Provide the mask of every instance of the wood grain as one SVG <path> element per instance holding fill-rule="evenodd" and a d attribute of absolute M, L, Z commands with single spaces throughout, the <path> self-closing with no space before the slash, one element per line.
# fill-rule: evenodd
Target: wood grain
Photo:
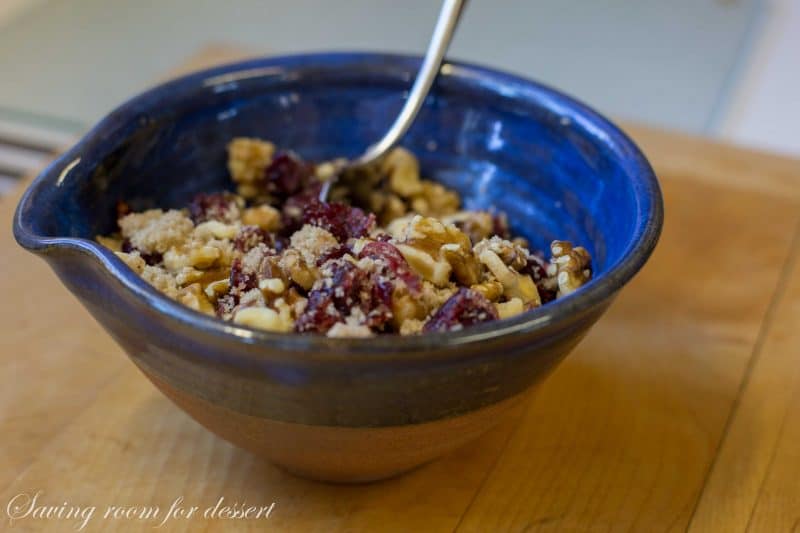
<path fill-rule="evenodd" d="M 11 304 L 0 307 L 0 436 L 0 512 L 6 526 L 6 503 L 18 493 L 42 491 L 43 503 L 98 506 L 98 516 L 110 505 L 161 506 L 162 519 L 173 500 L 183 496 L 185 506 L 212 507 L 219 497 L 260 505 L 277 503 L 268 520 L 171 519 L 164 530 L 415 531 L 619 531 L 745 531 L 789 531 L 800 527 L 800 359 L 800 162 L 631 125 L 626 128 L 640 142 L 663 182 L 666 211 L 665 233 L 651 261 L 574 352 L 514 417 L 472 445 L 395 480 L 355 487 L 318 484 L 293 477 L 216 438 L 175 408 L 146 381 L 40 260 L 16 247 L 9 228 L 16 197 L 0 200 L 0 290 Z M 158 522 L 95 517 L 86 531 L 149 529 Z M 75 521 L 27 518 L 13 523 L 18 530 L 74 530 Z M 194 68 L 242 55 L 235 49 L 212 48 L 190 62 Z"/>
<path fill-rule="evenodd" d="M 626 529 L 645 531 L 685 530 L 721 438 L 765 314 L 787 255 L 792 235 L 779 229 L 798 223 L 797 205 L 757 193 L 722 189 L 705 183 L 671 180 L 664 175 L 666 221 L 662 240 L 648 265 L 569 359 L 546 383 L 486 484 L 482 488 L 460 527 L 464 531 L 521 530 L 562 531 L 591 524 L 601 530 Z M 737 223 L 733 214 L 741 208 L 760 220 L 771 219 L 764 225 Z M 742 280 L 742 264 L 748 263 L 747 280 Z"/>
<path fill-rule="evenodd" d="M 755 531 L 798 531 L 800 522 L 800 424 L 797 416 L 800 411 L 800 295 L 800 232 L 797 231 L 792 256 L 782 279 L 780 290 L 770 310 L 770 320 L 765 323 L 760 340 L 753 355 L 752 370 L 748 376 L 736 410 L 705 490 L 699 503 L 692 526 L 695 531 L 745 531 L 748 525 Z"/>

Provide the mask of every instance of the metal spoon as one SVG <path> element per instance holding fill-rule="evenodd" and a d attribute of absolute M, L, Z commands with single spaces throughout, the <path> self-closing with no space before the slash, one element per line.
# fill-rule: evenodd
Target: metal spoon
<path fill-rule="evenodd" d="M 319 197 L 320 201 L 325 202 L 327 198 L 332 185 L 344 170 L 369 164 L 380 158 L 395 146 L 411 125 L 420 110 L 431 87 L 439 72 L 442 60 L 454 33 L 460 16 L 467 0 L 444 0 L 433 34 L 421 66 L 407 99 L 399 114 L 392 125 L 383 137 L 376 143 L 372 145 L 358 158 L 348 161 L 343 161 L 338 164 L 333 177 L 324 182 Z"/>

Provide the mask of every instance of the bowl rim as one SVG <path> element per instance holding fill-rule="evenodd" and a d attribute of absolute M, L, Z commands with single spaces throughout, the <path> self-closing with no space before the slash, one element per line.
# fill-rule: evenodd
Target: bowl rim
<path fill-rule="evenodd" d="M 91 256 L 145 304 L 182 324 L 202 330 L 207 333 L 261 346 L 280 346 L 280 351 L 309 354 L 312 359 L 335 360 L 361 355 L 369 357 L 378 352 L 402 353 L 406 358 L 431 357 L 431 350 L 459 347 L 507 337 L 528 336 L 574 317 L 603 304 L 633 277 L 649 258 L 659 238 L 663 222 L 663 201 L 657 177 L 641 150 L 618 126 L 582 102 L 551 87 L 508 72 L 466 62 L 445 60 L 440 75 L 452 77 L 508 97 L 531 101 L 543 101 L 585 129 L 626 159 L 632 169 L 634 198 L 639 210 L 633 235 L 620 259 L 607 270 L 574 293 L 514 317 L 478 325 L 458 331 L 405 336 L 395 335 L 379 335 L 368 338 L 332 338 L 318 334 L 278 333 L 242 326 L 200 313 L 172 300 L 149 285 L 109 250 L 92 240 L 72 237 L 46 237 L 33 233 L 26 220 L 26 212 L 36 188 L 72 170 L 85 147 L 122 123 L 131 121 L 135 114 L 165 93 L 191 93 L 217 83 L 229 83 L 233 80 L 290 72 L 294 68 L 307 68 L 312 65 L 340 64 L 386 70 L 409 67 L 412 78 L 422 58 L 418 56 L 372 52 L 316 52 L 274 56 L 266 56 L 229 63 L 194 72 L 158 85 L 131 98 L 107 115 L 93 127 L 70 149 L 47 166 L 31 184 L 21 198 L 14 216 L 13 231 L 18 244 L 34 252 L 46 255 L 58 249 L 67 249 Z"/>

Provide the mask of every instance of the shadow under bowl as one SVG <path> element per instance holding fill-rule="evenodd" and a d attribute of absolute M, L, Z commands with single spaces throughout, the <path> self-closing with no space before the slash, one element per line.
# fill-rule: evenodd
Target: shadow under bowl
<path fill-rule="evenodd" d="M 125 200 L 134 209 L 184 206 L 195 193 L 229 188 L 225 147 L 233 136 L 264 137 L 311 160 L 355 156 L 382 134 L 394 118 L 420 62 L 419 58 L 365 53 L 328 53 L 259 59 L 215 68 L 177 79 L 137 96 L 110 114 L 73 147 L 42 172 L 22 198 L 13 221 L 18 243 L 45 259 L 61 279 L 158 388 L 203 425 L 228 440 L 305 477 L 334 481 L 368 481 L 395 475 L 433 459 L 486 431 L 564 358 L 648 258 L 658 239 L 663 217 L 660 190 L 649 164 L 634 144 L 617 127 L 575 100 L 537 83 L 482 67 L 448 62 L 403 145 L 418 155 L 424 174 L 460 191 L 466 208 L 495 208 L 507 212 L 513 232 L 527 237 L 534 248 L 545 249 L 554 238 L 586 245 L 593 257 L 594 279 L 576 293 L 513 318 L 449 333 L 366 339 L 331 339 L 321 336 L 271 333 L 234 325 L 195 312 L 158 293 L 92 238 L 115 230 L 117 200 Z"/>

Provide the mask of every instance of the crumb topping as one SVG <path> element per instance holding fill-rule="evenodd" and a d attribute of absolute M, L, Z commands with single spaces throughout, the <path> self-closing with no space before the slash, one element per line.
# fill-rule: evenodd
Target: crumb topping
<path fill-rule="evenodd" d="M 457 330 L 487 321 L 508 318 L 574 292 L 592 278 L 591 257 L 585 248 L 563 241 L 552 242 L 550 260 L 530 251 L 526 240 L 512 235 L 505 214 L 488 211 L 460 211 L 458 193 L 421 177 L 419 162 L 410 151 L 397 147 L 377 164 L 347 172 L 334 183 L 329 204 L 316 200 L 323 180 L 331 179 L 336 166 L 331 162 L 312 165 L 290 152 L 278 152 L 272 143 L 254 138 L 234 138 L 228 145 L 228 168 L 236 194 L 227 191 L 197 194 L 185 209 L 130 211 L 123 202 L 118 210 L 119 233 L 96 238 L 157 290 L 194 310 L 250 327 L 277 332 L 317 333 L 333 337 L 369 337 L 380 334 L 416 335 L 428 332 Z"/>

